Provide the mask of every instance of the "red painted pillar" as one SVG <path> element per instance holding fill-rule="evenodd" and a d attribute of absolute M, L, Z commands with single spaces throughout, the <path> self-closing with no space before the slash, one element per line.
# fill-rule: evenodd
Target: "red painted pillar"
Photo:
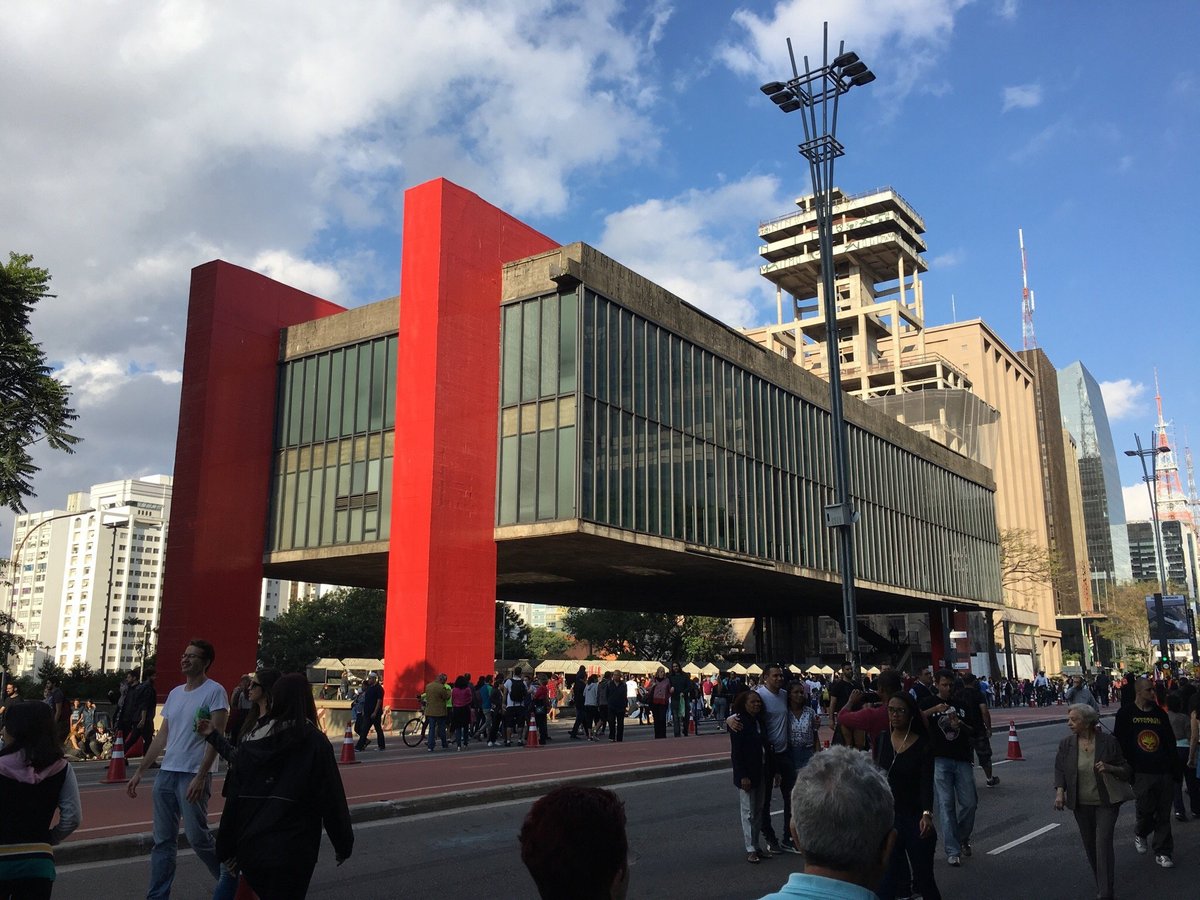
<path fill-rule="evenodd" d="M 158 689 L 163 695 L 179 682 L 178 659 L 190 638 L 205 638 L 214 644 L 217 659 L 209 674 L 229 690 L 256 663 L 264 543 L 268 518 L 275 422 L 280 328 L 343 311 L 341 307 L 226 262 L 216 261 L 192 269 L 172 498 L 158 645 Z"/>
<path fill-rule="evenodd" d="M 494 529 L 498 413 L 501 268 L 503 263 L 555 248 L 558 244 L 458 186 L 439 178 L 408 190 L 405 196 L 392 511 L 384 659 L 385 702 L 394 709 L 415 709 L 418 694 L 436 673 L 483 675 L 492 669 L 496 572 Z"/>

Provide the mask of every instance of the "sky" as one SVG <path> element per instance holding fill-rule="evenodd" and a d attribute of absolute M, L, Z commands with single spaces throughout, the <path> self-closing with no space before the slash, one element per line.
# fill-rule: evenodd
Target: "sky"
<path fill-rule="evenodd" d="M 54 294 L 35 312 L 33 329 L 58 375 L 71 384 L 82 443 L 71 456 L 38 450 L 33 509 L 61 508 L 68 493 L 106 480 L 172 471 L 190 269 L 220 257 L 349 307 L 397 294 L 404 189 L 438 176 L 455 181 L 563 243 L 583 240 L 733 326 L 763 324 L 774 317 L 773 288 L 758 275 L 758 223 L 787 212 L 809 186 L 799 117 L 780 114 L 757 87 L 790 75 L 785 39 L 817 61 L 825 18 L 833 41 L 859 53 L 879 78 L 843 97 L 837 133 L 847 152 L 837 163 L 834 182 L 849 194 L 891 185 L 923 216 L 927 226 L 926 322 L 983 317 L 1012 347 L 1021 347 L 1021 262 L 1016 233 L 1024 232 L 1037 342 L 1059 368 L 1080 359 L 1103 385 L 1118 453 L 1155 426 L 1155 370 L 1180 461 L 1188 433 L 1200 444 L 1200 401 L 1193 358 L 1194 222 L 1200 203 L 1200 66 L 1191 50 L 1200 28 L 1200 4 L 1002 0 L 786 0 L 776 3 L 495 0 L 488 2 L 104 2 L 77 4 L 8 0 L 0 33 L 0 250 L 28 253 L 52 274 Z M 1148 507 L 1136 460 L 1120 459 L 1130 518 L 1145 518 Z M 11 546 L 11 514 L 0 514 L 0 547 Z"/>

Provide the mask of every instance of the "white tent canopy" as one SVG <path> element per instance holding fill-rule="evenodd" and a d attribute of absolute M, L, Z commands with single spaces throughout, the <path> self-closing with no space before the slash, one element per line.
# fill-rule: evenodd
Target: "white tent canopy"
<path fill-rule="evenodd" d="M 746 668 L 746 673 L 754 675 L 761 675 L 764 670 L 757 663 L 753 663 Z"/>
<path fill-rule="evenodd" d="M 691 662 L 690 662 L 682 667 L 684 672 L 693 675 L 698 675 L 702 673 L 701 667 Z"/>
<path fill-rule="evenodd" d="M 653 674 L 660 667 L 667 668 L 663 663 L 655 661 L 627 660 L 587 660 L 553 659 L 540 662 L 535 669 L 536 673 L 554 673 L 575 674 L 582 664 L 588 674 L 601 674 L 611 671 L 619 671 L 624 674 L 646 675 Z"/>

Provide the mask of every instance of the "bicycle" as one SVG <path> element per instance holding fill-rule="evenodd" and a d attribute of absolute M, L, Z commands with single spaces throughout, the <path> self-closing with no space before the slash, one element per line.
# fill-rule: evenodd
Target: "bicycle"
<path fill-rule="evenodd" d="M 415 747 L 424 741 L 427 733 L 428 723 L 425 714 L 425 704 L 422 699 L 419 709 L 415 715 L 406 722 L 402 730 L 402 739 L 406 746 Z"/>

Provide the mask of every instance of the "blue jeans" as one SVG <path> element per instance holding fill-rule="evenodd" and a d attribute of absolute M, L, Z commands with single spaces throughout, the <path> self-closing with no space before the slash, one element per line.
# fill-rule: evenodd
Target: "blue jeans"
<path fill-rule="evenodd" d="M 944 850 L 947 856 L 960 856 L 962 842 L 971 840 L 977 805 L 977 796 L 971 763 L 942 757 L 934 757 L 934 770 L 935 803 L 938 815 L 938 828 L 942 835 Z"/>
<path fill-rule="evenodd" d="M 428 717 L 427 736 L 427 744 L 430 751 L 434 749 L 436 741 L 439 737 L 443 749 L 448 749 L 447 728 L 447 716 L 432 716 Z"/>
<path fill-rule="evenodd" d="M 221 873 L 218 883 L 214 891 L 212 900 L 235 900 L 238 888 L 239 876 L 232 873 L 222 865 Z"/>
<path fill-rule="evenodd" d="M 181 818 L 188 841 L 196 856 L 209 870 L 215 880 L 219 879 L 221 867 L 216 857 L 215 841 L 207 823 L 207 803 L 211 793 L 211 775 L 207 776 L 204 792 L 199 800 L 193 803 L 186 800 L 187 787 L 196 775 L 192 773 L 159 770 L 153 786 L 153 847 L 151 853 L 151 878 L 146 900 L 169 897 L 175 873 L 178 831 Z"/>

